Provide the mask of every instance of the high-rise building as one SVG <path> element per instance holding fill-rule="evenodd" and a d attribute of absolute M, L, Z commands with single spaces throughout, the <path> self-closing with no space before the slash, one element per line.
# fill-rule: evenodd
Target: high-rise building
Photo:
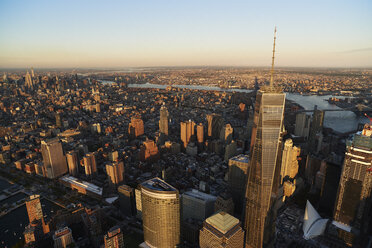
<path fill-rule="evenodd" d="M 61 142 L 58 138 L 54 138 L 46 141 L 41 141 L 41 151 L 43 159 L 43 165 L 45 169 L 47 177 L 52 179 L 61 176 L 66 173 L 68 172 L 68 170 L 65 156 L 64 156 Z"/>
<path fill-rule="evenodd" d="M 129 135 L 133 138 L 135 138 L 139 136 L 144 134 L 144 124 L 142 119 L 138 117 L 132 117 L 129 125 L 128 130 Z"/>
<path fill-rule="evenodd" d="M 273 74 L 275 47 L 275 35 L 274 42 L 273 57 L 271 73 L 270 85 L 264 86 L 257 92 L 254 115 L 254 121 L 252 130 L 251 141 L 250 164 L 247 183 L 246 194 L 245 224 L 246 236 L 246 247 L 251 248 L 258 248 L 263 246 L 264 240 L 264 230 L 272 230 L 271 226 L 274 224 L 268 216 L 272 201 L 274 183 L 274 174 L 279 164 L 277 162 L 279 142 L 280 141 L 284 115 L 285 95 L 280 88 L 273 85 Z M 267 229 L 265 225 L 270 225 Z"/>
<path fill-rule="evenodd" d="M 280 180 L 280 184 L 282 184 L 283 183 L 285 178 L 287 177 L 290 179 L 294 179 L 298 172 L 299 165 L 298 164 L 298 157 L 300 154 L 301 150 L 299 147 L 293 146 L 293 142 L 292 139 L 287 139 L 284 144 L 284 147 L 282 155 L 281 171 L 280 175 L 281 179 Z"/>
<path fill-rule="evenodd" d="M 324 115 L 324 111 L 319 110 L 317 109 L 317 105 L 314 106 L 314 111 L 312 120 L 310 130 L 308 145 L 308 151 L 313 152 L 311 151 L 315 151 L 317 148 L 317 134 L 322 132 L 323 127 Z"/>
<path fill-rule="evenodd" d="M 26 201 L 26 206 L 29 219 L 30 224 L 31 223 L 35 220 L 41 220 L 43 219 L 43 215 L 42 208 L 40 200 L 40 195 L 31 195 Z"/>
<path fill-rule="evenodd" d="M 168 131 L 169 115 L 167 108 L 163 105 L 160 109 L 160 113 L 159 128 L 160 133 L 161 133 L 167 136 L 168 135 Z"/>
<path fill-rule="evenodd" d="M 198 144 L 200 144 L 204 143 L 204 127 L 202 123 L 199 123 L 197 126 L 197 140 Z"/>
<path fill-rule="evenodd" d="M 219 194 L 216 200 L 214 207 L 216 212 L 222 211 L 228 213 L 232 215 L 234 212 L 235 205 L 233 200 L 231 194 L 227 192 L 223 192 Z"/>
<path fill-rule="evenodd" d="M 185 148 L 186 148 L 188 144 L 194 135 L 195 133 L 195 123 L 192 121 L 190 120 L 186 122 L 182 122 L 180 123 L 181 129 L 181 140 L 183 141 L 184 147 Z"/>
<path fill-rule="evenodd" d="M 141 189 L 137 189 L 136 187 L 135 192 L 136 209 L 136 217 L 140 219 L 142 219 L 142 202 L 141 193 Z"/>
<path fill-rule="evenodd" d="M 78 153 L 75 151 L 71 151 L 66 154 L 66 155 L 68 167 L 69 173 L 70 175 L 75 176 L 78 174 L 79 161 L 78 157 Z"/>
<path fill-rule="evenodd" d="M 85 168 L 85 173 L 86 175 L 91 177 L 95 175 L 97 172 L 97 167 L 96 163 L 95 154 L 93 153 L 89 153 L 85 155 L 83 159 L 83 164 Z"/>
<path fill-rule="evenodd" d="M 124 182 L 124 163 L 121 161 L 116 161 L 118 162 L 113 162 L 106 164 L 106 171 L 109 178 L 109 182 L 111 186 L 116 186 Z"/>
<path fill-rule="evenodd" d="M 54 248 L 63 248 L 70 247 L 74 242 L 71 229 L 67 227 L 63 227 L 55 231 L 54 236 L 53 234 Z"/>
<path fill-rule="evenodd" d="M 55 115 L 56 125 L 57 128 L 61 128 L 62 126 L 62 121 L 61 114 L 60 113 L 56 113 Z"/>
<path fill-rule="evenodd" d="M 230 144 L 233 138 L 233 129 L 231 125 L 229 124 L 227 124 L 221 129 L 220 136 L 221 141 L 222 141 L 226 144 Z"/>
<path fill-rule="evenodd" d="M 145 244 L 151 247 L 161 247 L 168 248 L 175 247 L 180 244 L 180 207 L 179 194 L 178 190 L 159 178 L 153 178 L 141 184 L 142 211 L 144 238 Z"/>
<path fill-rule="evenodd" d="M 214 213 L 214 204 L 217 198 L 215 196 L 198 191 L 198 190 L 193 189 L 190 191 L 188 191 L 182 194 L 181 200 L 182 204 L 182 216 L 183 220 L 191 218 L 197 220 L 203 221 Z"/>
<path fill-rule="evenodd" d="M 311 117 L 305 113 L 300 113 L 296 115 L 296 119 L 295 126 L 294 134 L 297 136 L 308 138 L 310 129 L 310 125 Z"/>
<path fill-rule="evenodd" d="M 200 231 L 200 236 L 199 240 L 200 248 L 244 248 L 244 231 L 240 225 L 240 221 L 236 218 L 224 212 L 220 212 L 206 219 L 203 224 L 203 227 Z"/>
<path fill-rule="evenodd" d="M 221 129 L 222 129 L 224 125 L 224 121 L 221 115 L 213 113 L 214 114 L 208 114 L 206 117 L 208 124 L 208 132 L 207 134 L 209 138 L 214 139 L 218 139 L 220 135 Z"/>
<path fill-rule="evenodd" d="M 28 70 L 25 77 L 25 86 L 29 88 L 33 88 L 34 82 L 33 84 L 33 80 Z"/>
<path fill-rule="evenodd" d="M 371 197 L 372 183 L 372 167 L 371 163 L 372 159 L 372 127 L 367 124 L 364 127 L 363 131 L 355 134 L 352 139 L 346 142 L 346 149 L 344 162 L 338 189 L 337 198 L 335 206 L 334 216 L 335 224 L 340 227 L 340 235 L 348 245 L 358 245 L 358 241 L 360 241 L 367 236 L 366 233 L 371 223 L 371 217 L 370 212 L 372 201 Z"/>
<path fill-rule="evenodd" d="M 120 209 L 125 215 L 130 216 L 135 215 L 136 210 L 134 194 L 134 191 L 130 186 L 126 185 L 120 185 L 118 188 L 119 199 Z"/>
<path fill-rule="evenodd" d="M 238 211 L 242 209 L 244 202 L 245 193 L 248 174 L 249 164 L 249 156 L 241 154 L 229 159 L 228 165 L 229 167 L 228 176 L 228 182 L 232 195 L 235 204 Z"/>
<path fill-rule="evenodd" d="M 122 248 L 126 247 L 124 245 L 123 233 L 121 231 L 120 227 L 116 226 L 113 226 L 104 237 L 104 240 L 105 248 Z"/>
<path fill-rule="evenodd" d="M 144 141 L 140 148 L 139 156 L 139 160 L 144 161 L 155 161 L 159 159 L 159 151 L 157 146 L 153 140 L 149 140 Z"/>

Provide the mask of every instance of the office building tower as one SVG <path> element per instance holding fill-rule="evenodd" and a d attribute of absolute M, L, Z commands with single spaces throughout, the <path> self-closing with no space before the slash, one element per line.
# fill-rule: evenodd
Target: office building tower
<path fill-rule="evenodd" d="M 193 189 L 190 191 L 188 191 L 182 194 L 181 198 L 182 206 L 182 219 L 185 220 L 192 218 L 193 219 L 203 221 L 214 213 L 214 205 L 217 198 L 215 196 L 198 191 L 198 190 Z"/>
<path fill-rule="evenodd" d="M 34 82 L 33 84 L 33 80 L 28 70 L 25 77 L 25 86 L 29 88 L 33 88 Z"/>
<path fill-rule="evenodd" d="M 228 175 L 228 182 L 236 208 L 240 212 L 244 204 L 245 191 L 246 187 L 248 173 L 249 165 L 249 159 L 248 155 L 241 154 L 229 159 L 228 164 L 229 168 Z"/>
<path fill-rule="evenodd" d="M 290 179 L 294 179 L 298 172 L 299 167 L 298 162 L 298 157 L 300 154 L 301 150 L 299 147 L 293 146 L 293 142 L 292 139 L 287 139 L 284 144 L 284 147 L 282 155 L 281 169 L 280 178 L 280 184 L 282 184 L 286 178 Z"/>
<path fill-rule="evenodd" d="M 236 218 L 224 212 L 220 212 L 204 220 L 203 227 L 200 231 L 200 236 L 199 240 L 200 248 L 244 248 L 244 232 L 240 225 L 240 221 Z"/>
<path fill-rule="evenodd" d="M 108 156 L 109 160 L 113 162 L 118 161 L 119 157 L 119 155 L 118 151 L 113 151 L 109 153 Z"/>
<path fill-rule="evenodd" d="M 237 143 L 233 140 L 232 139 L 231 143 L 227 144 L 225 147 L 225 149 L 224 160 L 227 161 L 231 158 L 235 156 L 237 153 Z"/>
<path fill-rule="evenodd" d="M 271 73 L 270 85 L 264 86 L 257 92 L 251 139 L 251 151 L 250 164 L 248 176 L 246 192 L 245 226 L 246 234 L 246 248 L 258 248 L 263 246 L 264 240 L 264 230 L 271 230 L 274 224 L 269 216 L 269 210 L 273 201 L 272 197 L 273 189 L 278 185 L 274 185 L 274 175 L 277 168 L 278 147 L 281 135 L 284 114 L 285 96 L 281 89 L 273 85 L 273 75 L 275 44 L 275 35 L 274 42 L 273 57 Z"/>
<path fill-rule="evenodd" d="M 62 123 L 61 114 L 60 113 L 56 113 L 55 115 L 56 125 L 57 128 L 61 128 L 62 127 Z"/>
<path fill-rule="evenodd" d="M 116 161 L 118 162 L 113 162 L 106 164 L 106 171 L 109 178 L 109 184 L 114 187 L 124 182 L 124 163 L 121 161 Z"/>
<path fill-rule="evenodd" d="M 87 176 L 94 177 L 97 172 L 97 167 L 96 163 L 95 154 L 93 153 L 89 153 L 85 155 L 83 159 L 83 164 L 85 169 L 85 173 Z"/>
<path fill-rule="evenodd" d="M 296 119 L 295 126 L 294 134 L 297 136 L 303 137 L 307 139 L 309 137 L 310 125 L 311 120 L 311 116 L 306 114 L 307 113 L 300 113 L 296 115 Z"/>
<path fill-rule="evenodd" d="M 122 248 L 126 247 L 124 245 L 123 233 L 121 231 L 120 227 L 116 226 L 113 226 L 104 237 L 104 240 L 105 248 Z"/>
<path fill-rule="evenodd" d="M 318 143 L 317 142 L 317 134 L 322 132 L 323 127 L 324 115 L 324 111 L 319 110 L 317 109 L 317 105 L 314 106 L 314 111 L 312 120 L 310 130 L 308 145 L 308 151 L 311 152 L 316 151 Z"/>
<path fill-rule="evenodd" d="M 233 129 L 230 124 L 227 124 L 221 129 L 220 136 L 221 141 L 225 143 L 226 144 L 230 144 L 233 138 Z"/>
<path fill-rule="evenodd" d="M 40 195 L 31 195 L 26 201 L 26 206 L 29 219 L 30 224 L 31 223 L 35 220 L 40 220 L 40 222 L 43 218 L 43 213 L 41 204 L 40 199 Z"/>
<path fill-rule="evenodd" d="M 357 243 L 367 236 L 366 234 L 371 223 L 371 217 L 370 213 L 372 201 L 371 199 L 372 181 L 372 167 L 371 163 L 372 159 L 372 128 L 368 123 L 364 127 L 363 131 L 356 133 L 351 140 L 347 140 L 346 145 L 346 149 L 344 162 L 338 189 L 337 197 L 335 207 L 334 216 L 335 224 L 340 227 L 340 235 L 348 245 L 361 245 Z"/>
<path fill-rule="evenodd" d="M 75 151 L 71 151 L 66 154 L 66 155 L 68 167 L 69 173 L 70 175 L 74 176 L 78 175 L 78 170 L 79 164 L 78 153 Z"/>
<path fill-rule="evenodd" d="M 181 129 L 181 139 L 183 142 L 184 148 L 186 148 L 188 144 L 191 140 L 193 137 L 195 133 L 195 123 L 192 121 L 190 120 L 186 122 L 182 122 L 180 123 Z"/>
<path fill-rule="evenodd" d="M 142 161 L 154 161 L 158 160 L 160 155 L 159 152 L 158 148 L 154 141 L 152 140 L 146 139 L 148 140 L 144 141 L 140 148 L 139 156 L 139 160 Z"/>
<path fill-rule="evenodd" d="M 153 178 L 141 184 L 142 210 L 144 238 L 145 244 L 151 247 L 160 247 L 169 248 L 178 246 L 180 243 L 180 209 L 179 194 L 178 190 L 159 178 Z"/>
<path fill-rule="evenodd" d="M 220 135 L 221 129 L 222 129 L 224 125 L 224 121 L 221 115 L 213 113 L 214 114 L 208 114 L 206 117 L 208 124 L 208 132 L 207 134 L 210 139 L 218 139 Z"/>
<path fill-rule="evenodd" d="M 54 138 L 54 139 L 47 140 L 45 141 L 41 141 L 41 151 L 43 159 L 43 165 L 45 169 L 47 177 L 52 179 L 58 177 L 59 177 L 68 172 L 67 163 L 66 164 L 66 159 L 63 153 L 62 144 L 58 138 Z"/>
<path fill-rule="evenodd" d="M 53 236 L 54 246 L 54 248 L 66 248 L 71 246 L 74 242 L 71 229 L 67 227 L 64 227 L 57 230 L 56 230 Z"/>
<path fill-rule="evenodd" d="M 168 133 L 169 115 L 168 111 L 164 104 L 163 105 L 160 109 L 160 113 L 159 128 L 160 133 L 166 135 L 167 137 Z"/>
<path fill-rule="evenodd" d="M 227 192 L 223 192 L 221 193 L 220 193 L 216 200 L 214 207 L 215 209 L 215 213 L 220 212 L 220 211 L 228 213 L 232 215 L 234 212 L 235 205 L 232 198 L 231 194 Z"/>
<path fill-rule="evenodd" d="M 119 200 L 120 208 L 121 212 L 128 216 L 132 216 L 135 215 L 136 212 L 136 208 L 134 195 L 134 191 L 130 186 L 126 185 L 120 185 L 118 188 Z"/>
<path fill-rule="evenodd" d="M 139 136 L 144 134 L 144 124 L 142 119 L 138 117 L 132 117 L 129 125 L 128 130 L 129 135 L 133 138 L 135 138 Z"/>
<path fill-rule="evenodd" d="M 199 123 L 197 126 L 197 141 L 199 144 L 203 144 L 204 142 L 204 127 L 202 123 Z"/>

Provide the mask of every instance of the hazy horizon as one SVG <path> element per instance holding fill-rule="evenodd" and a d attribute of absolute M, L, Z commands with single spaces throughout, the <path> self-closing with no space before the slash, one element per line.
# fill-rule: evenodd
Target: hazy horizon
<path fill-rule="evenodd" d="M 163 67 L 269 67 L 271 62 L 274 25 L 278 27 L 276 61 L 277 67 L 330 68 L 372 68 L 372 34 L 370 30 L 372 22 L 372 1 L 314 1 L 310 2 L 290 1 L 264 1 L 260 2 L 242 1 L 164 1 L 88 1 L 15 1 L 5 0 L 0 2 L 0 69 L 43 68 L 79 68 L 83 69 Z"/>

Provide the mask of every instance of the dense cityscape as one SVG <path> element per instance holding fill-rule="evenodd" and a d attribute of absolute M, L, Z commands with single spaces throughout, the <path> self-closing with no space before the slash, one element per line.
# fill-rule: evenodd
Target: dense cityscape
<path fill-rule="evenodd" d="M 278 1 L 167 1 L 45 1 L 0 1 L 0 248 L 300 248 L 372 248 L 372 55 L 370 26 L 372 3 L 368 1 Z"/>

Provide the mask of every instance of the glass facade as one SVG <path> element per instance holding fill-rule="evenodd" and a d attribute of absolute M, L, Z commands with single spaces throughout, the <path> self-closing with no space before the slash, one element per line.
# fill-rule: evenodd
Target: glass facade
<path fill-rule="evenodd" d="M 251 144 L 251 165 L 249 169 L 246 191 L 245 225 L 246 233 L 246 247 L 262 247 L 264 240 L 265 223 L 268 216 L 274 183 L 274 176 L 277 164 L 278 147 L 283 123 L 283 117 L 285 101 L 285 94 L 279 89 L 272 87 L 264 87 L 257 94 L 254 113 Z"/>

